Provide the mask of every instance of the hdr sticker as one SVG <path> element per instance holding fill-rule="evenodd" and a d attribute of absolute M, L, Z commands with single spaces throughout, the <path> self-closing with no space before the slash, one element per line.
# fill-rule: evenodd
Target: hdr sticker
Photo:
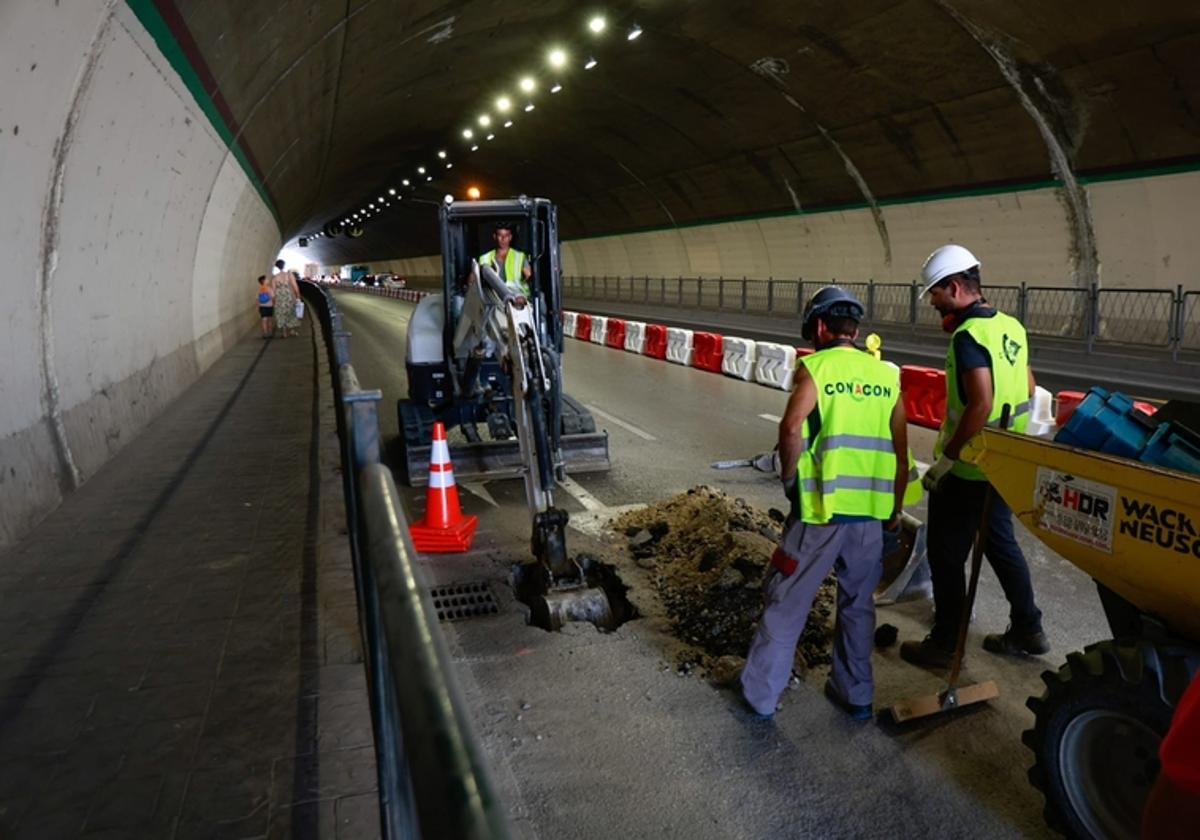
<path fill-rule="evenodd" d="M 1116 490 L 1110 486 L 1082 479 L 1044 467 L 1038 467 L 1034 500 L 1038 527 L 1087 546 L 1112 553 Z"/>

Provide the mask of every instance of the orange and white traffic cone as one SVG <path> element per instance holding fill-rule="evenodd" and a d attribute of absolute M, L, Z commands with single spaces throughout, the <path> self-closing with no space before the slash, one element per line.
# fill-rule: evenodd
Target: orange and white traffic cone
<path fill-rule="evenodd" d="M 439 421 L 434 423 L 430 459 L 426 514 L 422 521 L 410 526 L 410 534 L 415 548 L 422 552 L 448 553 L 465 551 L 469 549 L 478 521 L 476 516 L 464 516 L 460 508 L 456 484 L 447 444 L 444 424 Z"/>

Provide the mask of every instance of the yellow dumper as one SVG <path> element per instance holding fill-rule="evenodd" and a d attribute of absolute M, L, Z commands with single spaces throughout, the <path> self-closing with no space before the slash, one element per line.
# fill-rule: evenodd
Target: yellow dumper
<path fill-rule="evenodd" d="M 1200 476 L 988 428 L 971 442 L 962 457 L 977 464 L 1020 520 L 1037 538 L 1095 579 L 1114 639 L 1099 641 L 1069 655 L 1062 668 L 1042 674 L 1047 691 L 1026 703 L 1035 714 L 1035 727 L 1022 735 L 1036 757 L 1028 778 L 1045 795 L 1047 823 L 1070 836 L 1090 838 L 1139 837 L 1141 812 L 1158 773 L 1157 752 L 1177 701 L 1200 664 Z"/>

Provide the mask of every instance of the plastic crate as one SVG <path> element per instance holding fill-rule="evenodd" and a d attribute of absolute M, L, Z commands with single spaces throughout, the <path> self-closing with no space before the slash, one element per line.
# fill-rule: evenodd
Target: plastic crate
<path fill-rule="evenodd" d="M 1110 393 L 1099 387 L 1093 387 L 1067 420 L 1065 425 L 1054 438 L 1057 442 L 1125 457 L 1138 458 L 1154 433 L 1157 425 L 1143 412 L 1137 409 L 1127 396 L 1118 392 Z"/>
<path fill-rule="evenodd" d="M 1140 458 L 1142 462 L 1190 473 L 1200 474 L 1200 443 L 1195 436 L 1172 423 L 1162 423 L 1145 446 Z"/>

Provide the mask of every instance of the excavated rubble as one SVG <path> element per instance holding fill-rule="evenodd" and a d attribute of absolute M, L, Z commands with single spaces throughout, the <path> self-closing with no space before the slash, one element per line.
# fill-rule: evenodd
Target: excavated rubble
<path fill-rule="evenodd" d="M 766 514 L 710 486 L 700 485 L 687 492 L 620 516 L 612 525 L 628 538 L 628 548 L 636 564 L 647 570 L 666 609 L 673 636 L 695 649 L 693 657 L 680 663 L 680 671 L 686 673 L 699 664 L 717 681 L 727 680 L 746 654 L 763 607 L 762 584 L 780 534 L 783 514 L 773 509 Z M 832 620 L 836 598 L 836 580 L 831 574 L 820 586 L 797 650 L 796 667 L 811 668 L 829 663 Z"/>

